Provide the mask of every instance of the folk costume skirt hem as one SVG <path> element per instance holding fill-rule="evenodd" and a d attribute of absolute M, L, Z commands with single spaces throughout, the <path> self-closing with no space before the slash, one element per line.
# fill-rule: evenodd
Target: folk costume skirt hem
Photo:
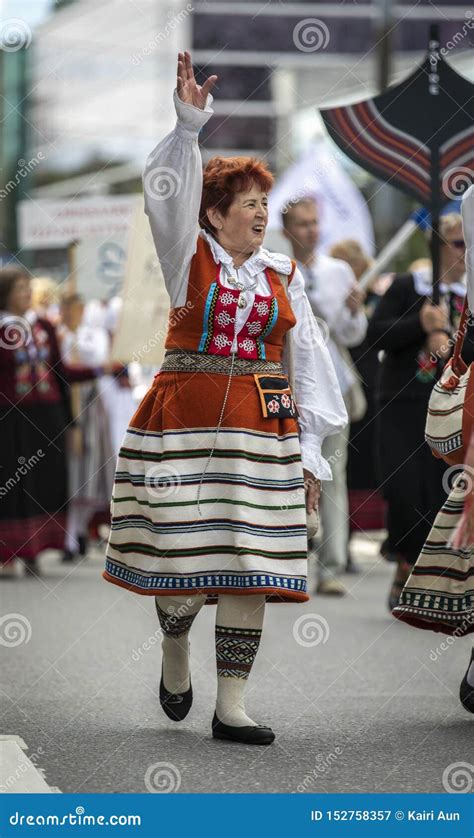
<path fill-rule="evenodd" d="M 395 617 L 415 627 L 439 632 L 458 637 L 474 632 L 474 549 L 466 550 L 453 549 L 450 545 L 450 541 L 461 518 L 463 511 L 467 480 L 462 480 L 462 472 L 456 479 L 454 486 L 438 514 L 424 546 L 400 597 L 399 603 L 392 612 Z"/>
<path fill-rule="evenodd" d="M 132 419 L 119 454 L 111 507 L 112 519 L 104 579 L 139 594 L 167 596 L 206 594 L 209 604 L 222 594 L 265 595 L 269 602 L 304 602 L 309 599 L 306 589 L 307 553 L 306 519 L 303 477 L 297 420 L 291 417 L 264 417 L 253 375 L 233 376 L 222 424 L 216 438 L 216 427 L 227 386 L 228 376 L 198 372 L 161 372 Z"/>

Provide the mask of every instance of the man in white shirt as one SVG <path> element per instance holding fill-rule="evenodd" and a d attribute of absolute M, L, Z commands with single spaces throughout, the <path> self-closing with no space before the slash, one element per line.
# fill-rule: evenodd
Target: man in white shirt
<path fill-rule="evenodd" d="M 325 322 L 328 347 L 350 418 L 350 408 L 356 382 L 346 347 L 358 346 L 365 337 L 367 329 L 367 319 L 362 308 L 364 294 L 358 286 L 354 273 L 348 264 L 320 253 L 317 249 L 319 234 L 317 205 L 312 198 L 306 198 L 289 205 L 282 214 L 285 235 L 291 243 L 294 257 L 305 279 L 305 289 L 315 316 Z M 346 564 L 348 548 L 349 526 L 349 513 L 346 470 L 349 429 L 348 425 L 344 430 L 326 438 L 323 444 L 323 455 L 331 464 L 333 480 L 324 482 L 320 505 L 323 539 L 318 556 L 318 579 L 316 592 L 321 594 L 342 595 L 347 591 L 337 576 Z M 320 324 L 324 333 L 324 324 Z"/>

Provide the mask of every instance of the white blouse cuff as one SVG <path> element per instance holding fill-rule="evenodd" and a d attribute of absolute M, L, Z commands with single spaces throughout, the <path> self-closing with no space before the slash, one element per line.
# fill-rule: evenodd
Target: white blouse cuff
<path fill-rule="evenodd" d="M 333 478 L 330 463 L 321 455 L 321 444 L 315 436 L 305 438 L 305 435 L 302 434 L 300 439 L 301 455 L 303 468 L 307 469 L 313 474 L 315 478 L 326 481 L 332 481 Z"/>
<path fill-rule="evenodd" d="M 179 98 L 176 88 L 173 94 L 173 99 L 177 117 L 176 131 L 182 136 L 191 139 L 196 139 L 199 132 L 214 112 L 210 106 L 213 100 L 212 94 L 208 94 L 204 110 L 193 105 L 184 102 Z"/>

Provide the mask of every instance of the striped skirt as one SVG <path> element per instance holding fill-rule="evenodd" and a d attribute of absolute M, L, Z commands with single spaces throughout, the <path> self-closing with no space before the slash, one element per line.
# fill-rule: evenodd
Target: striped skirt
<path fill-rule="evenodd" d="M 111 506 L 112 523 L 104 578 L 137 593 L 150 595 L 205 594 L 210 603 L 220 594 L 265 594 L 268 601 L 306 601 L 307 540 L 303 477 L 297 420 L 293 418 L 263 417 L 253 375 L 233 376 L 222 424 L 216 439 L 216 429 L 228 381 L 227 375 L 198 372 L 160 372 L 132 419 L 120 451 Z M 211 461 L 207 460 L 215 442 Z"/>
<path fill-rule="evenodd" d="M 474 549 L 466 550 L 453 549 L 448 544 L 462 516 L 466 487 L 469 483 L 461 473 L 456 479 L 454 486 L 438 514 L 424 546 L 400 597 L 399 604 L 392 612 L 395 617 L 416 627 L 445 633 L 449 635 L 464 636 L 474 631 Z"/>

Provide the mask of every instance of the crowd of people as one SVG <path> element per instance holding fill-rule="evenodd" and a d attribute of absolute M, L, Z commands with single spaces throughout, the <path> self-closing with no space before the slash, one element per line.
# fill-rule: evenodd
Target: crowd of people
<path fill-rule="evenodd" d="M 62 562 L 86 555 L 89 533 L 97 536 L 100 523 L 107 525 L 116 459 L 122 438 L 135 406 L 126 367 L 109 361 L 112 335 L 110 328 L 111 314 L 116 306 L 93 300 L 86 304 L 78 294 L 66 290 L 62 294 L 59 285 L 46 277 L 32 278 L 24 267 L 17 265 L 0 269 L 0 420 L 2 431 L 2 484 L 0 488 L 0 558 L 3 576 L 17 576 L 22 566 L 28 574 L 40 574 L 38 558 L 46 549 L 57 549 Z"/>
<path fill-rule="evenodd" d="M 356 240 L 340 241 L 326 255 L 319 247 L 318 206 L 310 196 L 288 204 L 281 217 L 293 258 L 263 248 L 272 176 L 265 164 L 252 158 L 213 158 L 203 170 L 197 136 L 211 114 L 213 77 L 197 86 L 188 53 L 179 55 L 175 101 L 177 126 L 149 156 L 146 173 L 162 167 L 176 171 L 187 187 L 163 203 L 145 191 L 145 204 L 172 308 L 164 363 L 140 403 L 134 402 L 127 369 L 110 362 L 110 307 L 98 301 L 85 303 L 76 292 L 54 300 L 55 288 L 43 279 L 43 294 L 32 295 L 29 272 L 16 266 L 0 269 L 0 419 L 6 456 L 0 508 L 0 557 L 6 567 L 19 559 L 31 571 L 43 549 L 57 548 L 65 562 L 85 554 L 92 519 L 98 515 L 110 523 L 104 578 L 135 593 L 153 595 L 163 635 L 163 665 L 159 697 L 164 711 L 174 722 L 184 718 L 192 704 L 188 638 L 193 621 L 203 604 L 217 602 L 216 628 L 217 702 L 212 727 L 213 737 L 265 745 L 275 738 L 272 729 L 252 722 L 244 709 L 244 688 L 259 646 L 266 602 L 307 602 L 307 515 L 319 507 L 321 527 L 310 546 L 316 558 L 316 596 L 342 596 L 347 593 L 341 574 L 359 570 L 349 547 L 356 530 L 387 530 L 380 554 L 395 565 L 387 606 L 403 619 L 412 608 L 414 570 L 446 496 L 446 463 L 434 457 L 423 439 L 428 400 L 452 347 L 466 295 L 465 233 L 461 216 L 453 213 L 441 217 L 441 302 L 434 306 L 430 260 L 408 264 L 406 272 L 380 277 L 363 290 L 358 281 L 373 262 Z M 472 632 L 472 559 L 468 551 L 464 568 L 451 578 L 444 568 L 443 608 L 467 619 L 460 634 Z M 464 707 L 474 711 L 474 670 L 471 662 L 464 684 Z M 447 627 L 437 604 L 418 618 L 443 631 Z M 464 362 L 474 362 L 474 333 L 470 324 L 463 346 Z M 291 330 L 296 392 L 290 386 L 288 348 Z M 416 597 L 424 596 L 419 578 Z"/>

